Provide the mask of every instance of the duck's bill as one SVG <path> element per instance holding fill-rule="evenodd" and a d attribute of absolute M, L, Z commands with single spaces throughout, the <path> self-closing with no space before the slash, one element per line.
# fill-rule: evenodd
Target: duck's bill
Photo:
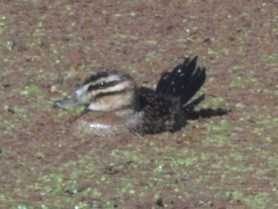
<path fill-rule="evenodd" d="M 71 108 L 77 105 L 77 101 L 76 100 L 73 96 L 69 95 L 61 99 L 54 101 L 53 106 L 55 108 L 64 108 L 66 109 Z"/>

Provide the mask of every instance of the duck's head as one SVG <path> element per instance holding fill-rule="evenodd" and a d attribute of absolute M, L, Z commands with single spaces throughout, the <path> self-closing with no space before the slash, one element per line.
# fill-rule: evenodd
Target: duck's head
<path fill-rule="evenodd" d="M 66 107 L 70 105 L 82 105 L 86 106 L 87 110 L 96 111 L 100 111 L 107 112 L 120 110 L 125 109 L 132 109 L 136 108 L 137 104 L 136 85 L 132 78 L 127 74 L 121 71 L 114 70 L 112 71 L 99 71 L 94 73 L 84 81 L 80 87 L 71 95 L 67 96 L 60 100 L 54 101 L 54 107 Z"/>

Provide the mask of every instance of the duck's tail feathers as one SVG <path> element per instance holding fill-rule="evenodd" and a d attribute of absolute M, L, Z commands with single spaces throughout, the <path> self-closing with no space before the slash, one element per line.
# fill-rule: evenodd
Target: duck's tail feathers
<path fill-rule="evenodd" d="M 185 104 L 194 96 L 204 83 L 206 78 L 206 69 L 204 68 L 200 68 L 198 67 L 193 73 L 191 76 L 186 88 L 186 89 L 182 95 L 181 94 L 180 101 L 181 105 L 183 105 Z"/>
<path fill-rule="evenodd" d="M 184 58 L 184 62 L 182 64 L 178 64 L 172 71 L 163 73 L 157 84 L 156 91 L 158 93 L 161 95 L 168 97 L 179 97 L 186 89 L 186 87 L 190 80 L 190 78 L 196 67 L 196 63 L 198 58 L 196 55 L 193 59 L 188 58 Z"/>
<path fill-rule="evenodd" d="M 159 95 L 169 100 L 179 100 L 179 105 L 182 107 L 192 98 L 201 87 L 204 83 L 206 78 L 206 69 L 204 68 L 196 67 L 198 57 L 196 56 L 190 60 L 190 57 L 184 59 L 184 61 L 182 64 L 178 64 L 172 71 L 164 73 L 159 80 L 157 84 L 156 91 Z"/>

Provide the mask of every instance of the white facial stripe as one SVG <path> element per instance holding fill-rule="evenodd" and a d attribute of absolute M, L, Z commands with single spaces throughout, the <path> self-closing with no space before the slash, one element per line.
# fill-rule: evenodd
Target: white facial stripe
<path fill-rule="evenodd" d="M 123 108 L 133 104 L 133 92 L 131 91 L 124 91 L 126 92 L 122 93 L 100 97 L 95 100 L 93 100 L 87 108 L 93 111 L 111 111 Z"/>
<path fill-rule="evenodd" d="M 111 76 L 101 78 L 97 80 L 92 84 L 96 85 L 102 83 L 102 82 L 107 83 L 115 81 L 119 81 L 123 79 L 118 75 L 109 75 Z"/>
<path fill-rule="evenodd" d="M 119 83 L 113 86 L 103 89 L 97 90 L 95 92 L 91 92 L 94 94 L 92 95 L 96 95 L 100 93 L 115 92 L 117 92 L 125 89 L 129 89 L 130 82 L 126 81 Z"/>

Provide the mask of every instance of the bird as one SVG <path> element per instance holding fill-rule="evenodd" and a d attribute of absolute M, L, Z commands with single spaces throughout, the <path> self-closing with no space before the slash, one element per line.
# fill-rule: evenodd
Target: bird
<path fill-rule="evenodd" d="M 129 132 L 142 135 L 149 134 L 156 134 L 164 132 L 175 132 L 180 130 L 186 123 L 186 118 L 194 109 L 198 104 L 204 100 L 205 95 L 203 94 L 192 101 L 193 97 L 202 86 L 206 79 L 206 67 L 197 67 L 197 63 L 198 55 L 192 58 L 188 57 L 184 58 L 183 62 L 175 66 L 171 71 L 162 73 L 154 89 L 137 85 L 133 78 L 126 72 L 119 70 L 97 70 L 84 80 L 82 84 L 71 94 L 54 102 L 54 108 L 65 108 L 69 105 L 80 105 L 84 107 L 83 112 L 74 119 L 72 123 L 75 131 L 90 134 L 105 136 L 112 133 L 124 133 Z"/>

